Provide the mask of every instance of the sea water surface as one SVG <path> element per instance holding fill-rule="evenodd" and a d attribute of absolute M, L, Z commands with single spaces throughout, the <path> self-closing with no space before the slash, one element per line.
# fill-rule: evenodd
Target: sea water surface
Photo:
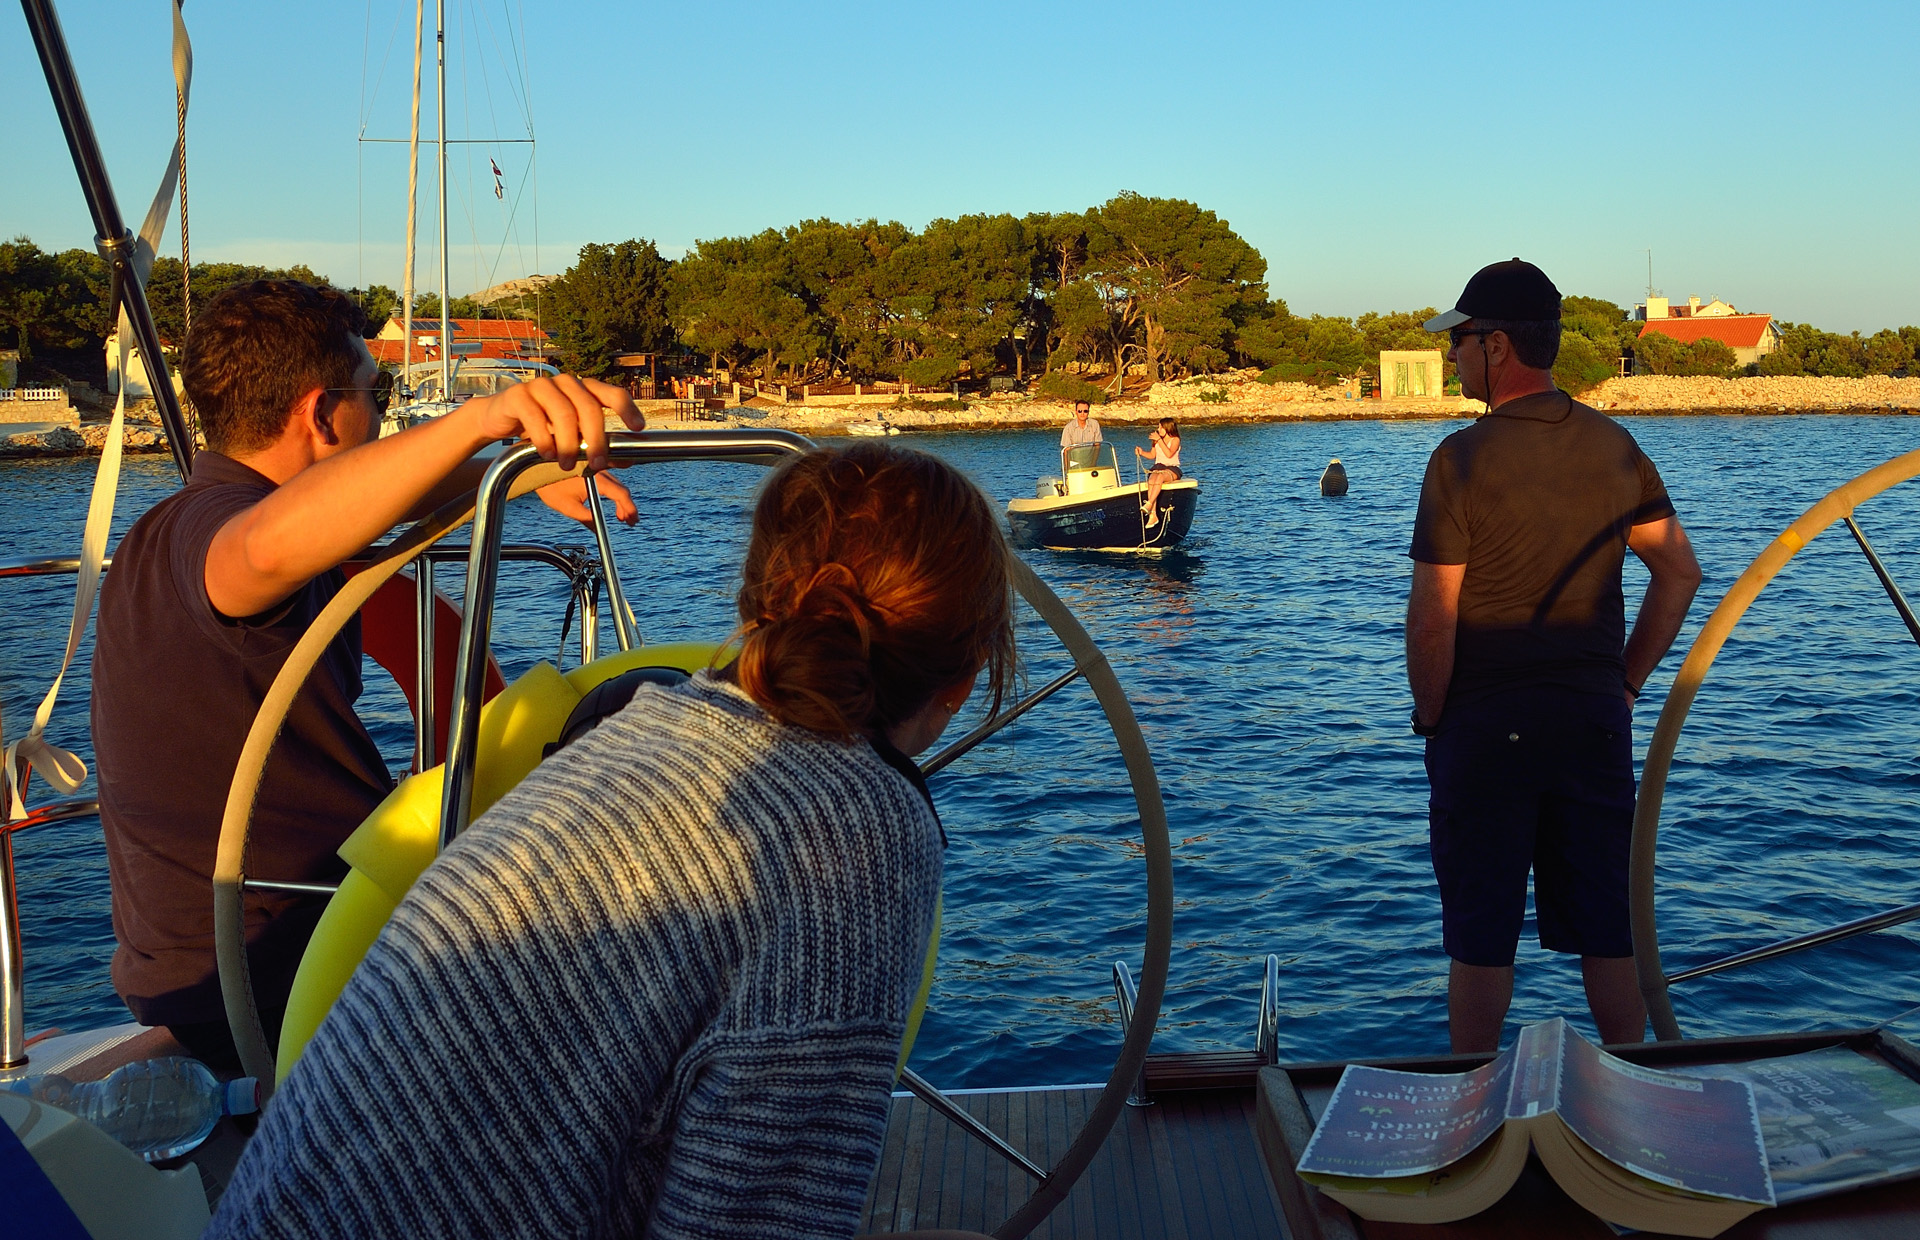
<path fill-rule="evenodd" d="M 1443 1051 L 1447 1039 L 1438 900 L 1428 858 L 1422 744 L 1409 734 L 1401 632 L 1409 531 L 1426 455 L 1459 421 L 1192 427 L 1182 450 L 1202 489 L 1193 535 L 1183 549 L 1152 557 L 1031 552 L 1027 558 L 1099 640 L 1133 701 L 1161 777 L 1174 845 L 1177 908 L 1170 982 L 1156 1049 L 1251 1048 L 1263 958 L 1280 956 L 1283 1055 L 1311 1058 Z M 1754 606 L 1717 661 L 1679 745 L 1660 836 L 1660 932 L 1669 970 L 1919 899 L 1920 652 L 1845 531 L 1835 528 L 1802 551 Z M 1135 811 L 1115 746 L 1090 692 L 1076 684 L 932 781 L 951 840 L 938 977 L 912 1062 L 949 1088 L 1104 1080 L 1119 1038 L 1109 976 L 1116 959 L 1141 967 L 1144 885 Z M 1684 650 L 1726 588 L 1779 530 L 1835 485 L 1920 443 L 1920 420 L 1825 417 L 1625 419 L 1662 471 L 1707 575 L 1686 628 L 1635 712 L 1640 755 Z M 649 642 L 726 635 L 757 468 L 708 464 L 629 470 L 646 520 L 614 536 L 621 571 Z M 17 837 L 29 1030 L 125 1020 L 106 974 L 113 944 L 99 825 L 81 821 Z M 1920 1001 L 1911 926 L 1689 984 L 1676 991 L 1678 1014 L 1690 1036 L 1883 1020 Z M 24 731 L 56 668 L 71 606 L 72 579 L 0 581 L 0 702 L 9 739 Z M 78 547 L 93 461 L 0 464 L 0 555 L 70 554 Z M 551 569 L 516 564 L 505 569 L 495 649 L 509 677 L 556 653 L 566 590 Z M 1026 494 L 1056 458 L 1048 433 L 928 434 L 897 440 L 951 459 L 999 500 Z M 1516 1022 L 1564 1014 L 1592 1033 L 1574 964 L 1538 949 L 1528 918 L 1513 1009 Z M 1910 484 L 1863 506 L 1859 519 L 1896 577 L 1920 589 L 1920 488 Z M 409 760 L 410 724 L 399 690 L 371 664 L 362 711 L 397 771 Z M 129 461 L 114 534 L 178 483 L 164 457 Z M 49 734 L 87 755 L 88 639 L 69 675 Z M 509 537 L 588 544 L 585 531 L 528 502 L 510 515 Z M 1022 653 L 1035 686 L 1067 665 L 1045 628 L 1023 611 Z M 1347 498 L 1321 499 L 1315 479 L 1336 455 L 1354 480 Z M 1629 557 L 1629 611 L 1647 577 Z M 1144 434 L 1115 430 L 1122 454 Z"/>

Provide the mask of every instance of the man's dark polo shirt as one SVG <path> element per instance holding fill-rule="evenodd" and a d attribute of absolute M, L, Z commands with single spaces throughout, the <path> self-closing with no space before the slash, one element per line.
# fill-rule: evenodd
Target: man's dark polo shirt
<path fill-rule="evenodd" d="M 142 516 L 118 545 L 103 586 L 96 628 L 91 719 L 118 946 L 112 964 L 113 983 L 136 1017 L 147 1025 L 224 1020 L 215 960 L 211 877 L 228 788 L 253 717 L 292 647 L 345 581 L 338 569 L 322 574 L 269 613 L 237 621 L 216 613 L 205 593 L 204 570 L 211 541 L 224 523 L 273 491 L 275 483 L 230 457 L 206 450 L 196 456 L 190 483 Z M 386 766 L 352 706 L 361 689 L 361 643 L 357 618 L 331 643 L 296 699 L 265 770 L 253 821 L 246 870 L 259 878 L 336 882 L 346 869 L 334 850 L 392 788 Z M 254 893 L 247 898 L 247 930 L 257 1000 L 264 1011 L 284 1005 L 295 967 L 325 902 Z"/>
<path fill-rule="evenodd" d="M 1460 596 L 1455 663 L 1447 704 L 1479 700 L 1509 688 L 1545 686 L 1618 695 L 1623 685 L 1625 628 L 1621 573 L 1630 528 L 1675 514 L 1657 470 L 1624 427 L 1559 391 L 1549 391 L 1509 401 L 1443 441 L 1430 458 L 1421 493 L 1409 556 L 1422 563 L 1467 565 Z"/>

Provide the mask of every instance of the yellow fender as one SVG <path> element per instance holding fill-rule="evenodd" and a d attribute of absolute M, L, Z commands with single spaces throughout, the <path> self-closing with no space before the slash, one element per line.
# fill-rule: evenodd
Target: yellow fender
<path fill-rule="evenodd" d="M 351 868 L 322 915 L 297 970 L 281 1030 L 275 1080 L 283 1082 L 403 896 L 437 855 L 444 768 L 437 766 L 404 779 L 337 851 Z M 539 662 L 482 708 L 477 739 L 472 814 L 476 819 L 537 766 L 545 746 L 558 738 L 575 706 L 594 686 L 638 667 L 674 667 L 691 673 L 710 666 L 720 649 L 711 643 L 674 643 L 641 647 L 602 658 L 563 675 L 551 663 Z M 910 1009 L 896 1073 L 907 1061 L 930 992 L 940 933 L 940 907 L 938 903 L 920 987 Z"/>

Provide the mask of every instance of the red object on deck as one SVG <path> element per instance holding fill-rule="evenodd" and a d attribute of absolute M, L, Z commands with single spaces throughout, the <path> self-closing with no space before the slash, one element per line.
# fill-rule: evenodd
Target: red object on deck
<path fill-rule="evenodd" d="M 363 651 L 395 678 L 417 720 L 416 581 L 411 571 L 401 571 L 384 583 L 361 609 Z M 445 754 L 462 618 L 461 609 L 436 589 L 434 611 L 434 753 Z M 483 683 L 483 703 L 500 693 L 506 685 L 499 667 L 489 651 Z M 348 564 L 344 569 L 350 576 L 365 565 Z"/>

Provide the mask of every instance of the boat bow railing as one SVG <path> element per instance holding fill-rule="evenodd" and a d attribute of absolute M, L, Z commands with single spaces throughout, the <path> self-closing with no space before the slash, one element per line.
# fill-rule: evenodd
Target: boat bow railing
<path fill-rule="evenodd" d="M 77 797 L 47 803 L 20 820 L 0 824 L 0 1072 L 12 1073 L 28 1063 L 24 1025 L 24 973 L 13 856 L 13 836 L 32 828 L 52 823 L 97 816 L 99 804 L 93 798 Z"/>

